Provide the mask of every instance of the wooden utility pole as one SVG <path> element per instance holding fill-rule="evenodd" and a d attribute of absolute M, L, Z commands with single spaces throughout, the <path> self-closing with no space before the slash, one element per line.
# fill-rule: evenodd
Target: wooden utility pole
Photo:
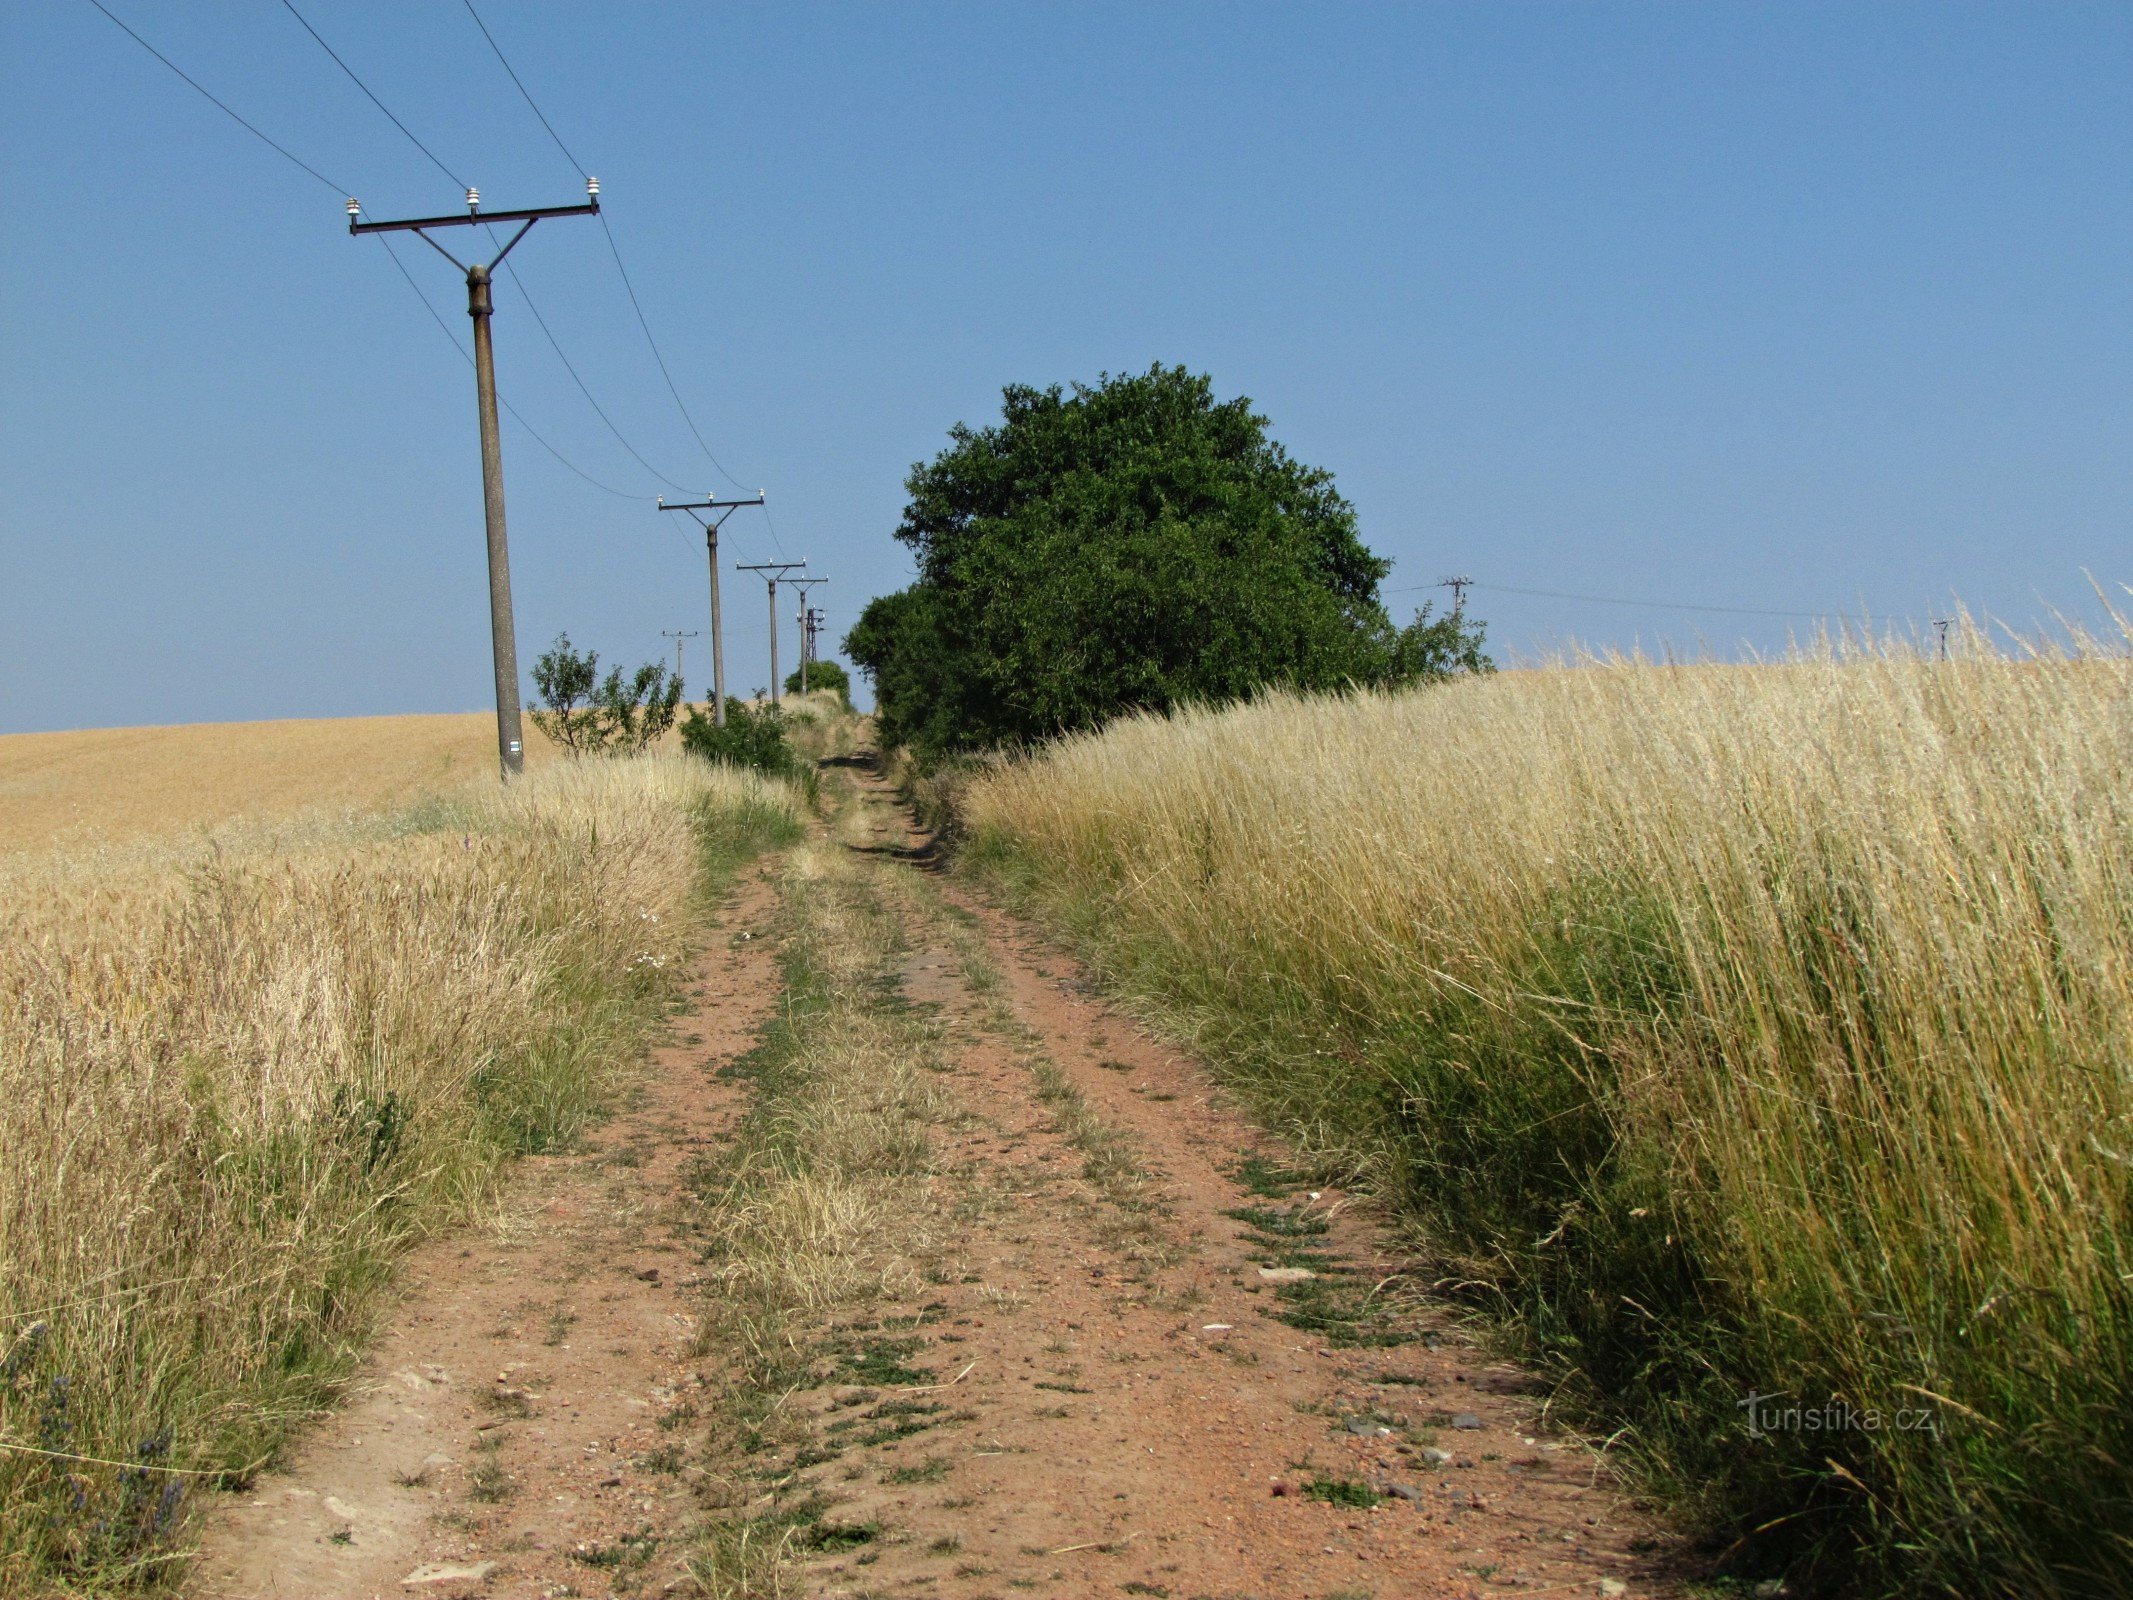
<path fill-rule="evenodd" d="M 766 499 L 762 490 L 753 499 L 725 500 L 709 497 L 704 502 L 668 504 L 661 497 L 656 504 L 661 511 L 681 511 L 689 513 L 705 529 L 709 571 L 710 614 L 713 657 L 713 697 L 715 725 L 723 727 L 726 721 L 719 563 L 719 529 L 736 508 L 764 505 Z"/>
<path fill-rule="evenodd" d="M 771 702 L 774 707 L 781 703 L 781 684 L 778 674 L 778 636 L 776 606 L 776 587 L 783 575 L 795 569 L 805 569 L 805 559 L 798 561 L 738 565 L 736 570 L 765 572 L 769 606 L 770 641 L 769 645 L 771 678 L 770 689 Z"/>
<path fill-rule="evenodd" d="M 1454 594 L 1454 619 L 1462 615 L 1464 590 L 1473 585 L 1474 580 L 1466 576 L 1458 576 L 1443 579 L 1435 586 L 1451 588 Z"/>
<path fill-rule="evenodd" d="M 359 220 L 361 207 L 353 197 L 347 201 L 350 234 L 412 230 L 466 275 L 473 338 L 482 465 L 500 773 L 506 781 L 523 771 L 523 744 L 491 328 L 493 271 L 538 221 L 543 218 L 598 214 L 598 179 L 587 178 L 587 204 L 481 214 L 477 189 L 467 189 L 467 215 L 366 223 Z M 518 221 L 523 224 L 490 262 L 461 263 L 431 237 L 427 229 Z"/>

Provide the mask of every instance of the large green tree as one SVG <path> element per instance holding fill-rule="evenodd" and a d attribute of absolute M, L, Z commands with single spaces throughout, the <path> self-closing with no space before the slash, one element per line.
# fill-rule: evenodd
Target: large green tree
<path fill-rule="evenodd" d="M 845 642 L 846 654 L 873 677 L 885 739 L 937 751 L 1049 737 L 1133 709 L 1232 700 L 1273 684 L 1307 690 L 1392 682 L 1485 664 L 1478 631 L 1450 618 L 1395 631 L 1376 595 L 1388 567 L 1359 540 L 1355 515 L 1327 472 L 1294 462 L 1243 398 L 1217 402 L 1210 378 L 1160 366 L 1071 388 L 1008 387 L 1001 422 L 978 430 L 958 423 L 946 450 L 912 470 L 899 538 L 917 557 L 918 581 L 869 605 Z"/>

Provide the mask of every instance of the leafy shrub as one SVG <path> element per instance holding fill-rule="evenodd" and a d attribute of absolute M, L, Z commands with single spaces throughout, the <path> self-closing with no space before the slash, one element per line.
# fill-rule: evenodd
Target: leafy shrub
<path fill-rule="evenodd" d="M 683 691 L 681 681 L 658 662 L 642 665 L 626 681 L 620 668 L 611 669 L 604 681 L 598 677 L 598 652 L 577 653 L 565 634 L 559 634 L 553 646 L 536 661 L 532 676 L 543 706 L 530 711 L 531 718 L 544 734 L 576 755 L 610 751 L 637 755 L 658 741 L 673 724 Z"/>
<path fill-rule="evenodd" d="M 834 661 L 819 660 L 809 662 L 805 668 L 806 678 L 804 688 L 801 671 L 797 669 L 787 677 L 784 683 L 785 693 L 793 695 L 814 691 L 835 691 L 847 709 L 851 706 L 849 674 L 843 665 Z"/>
<path fill-rule="evenodd" d="M 690 708 L 680 730 L 684 750 L 703 758 L 777 775 L 799 777 L 805 766 L 790 743 L 782 711 L 774 705 L 752 705 L 730 696 L 726 702 L 726 721 L 722 727 L 694 706 Z"/>

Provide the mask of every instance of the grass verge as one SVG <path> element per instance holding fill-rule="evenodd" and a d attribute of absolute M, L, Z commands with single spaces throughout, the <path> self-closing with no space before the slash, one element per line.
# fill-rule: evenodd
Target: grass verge
<path fill-rule="evenodd" d="M 591 1117 L 666 1014 L 708 887 L 748 853 L 796 834 L 799 808 L 788 790 L 676 757 L 551 765 L 503 791 L 488 784 L 384 818 L 351 818 L 278 840 L 178 845 L 105 874 L 91 861 L 13 862 L 0 979 L 0 1349 L 0 1593 L 139 1587 L 172 1571 L 189 1508 L 204 1488 L 241 1485 L 331 1393 L 366 1331 L 375 1295 L 405 1247 L 479 1198 L 511 1155 L 557 1147 Z"/>
<path fill-rule="evenodd" d="M 1974 637 L 1947 663 L 1895 649 L 1745 667 L 1602 663 L 1338 701 L 1279 697 L 1225 712 L 1130 719 L 971 781 L 962 796 L 967 860 L 1070 929 L 1112 982 L 1162 1008 L 1271 1122 L 1321 1165 L 1403 1203 L 1544 1358 L 1583 1378 L 1586 1398 L 1745 1569 L 1868 1593 L 2107 1595 L 2133 1592 L 2133 818 L 2133 668 L 2121 654 L 2004 660 Z"/>
<path fill-rule="evenodd" d="M 937 1030 L 898 993 L 901 934 L 872 871 L 839 845 L 822 839 L 794 849 L 784 865 L 778 933 L 785 991 L 758 1045 L 726 1070 L 749 1089 L 748 1107 L 732 1139 L 692 1177 L 712 1285 L 702 1342 L 727 1363 L 719 1407 L 706 1431 L 718 1485 L 689 1569 L 705 1593 L 727 1600 L 765 1600 L 808 1591 L 800 1564 L 856 1549 L 880 1530 L 839 1516 L 816 1468 L 959 1420 L 946 1404 L 913 1393 L 935 1376 L 910 1364 L 927 1311 L 882 1320 L 881 1306 L 914 1303 L 947 1274 L 948 1232 L 931 1199 L 932 1124 L 956 1115 L 931 1071 Z M 839 1314 L 864 1306 L 867 1321 L 839 1323 Z M 840 1397 L 825 1409 L 812 1396 L 828 1387 Z"/>

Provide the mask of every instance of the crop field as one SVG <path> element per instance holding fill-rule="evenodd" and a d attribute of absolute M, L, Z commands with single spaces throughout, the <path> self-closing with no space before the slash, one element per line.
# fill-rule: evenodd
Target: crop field
<path fill-rule="evenodd" d="M 490 718 L 409 718 L 25 736 L 0 741 L 0 784 L 11 836 L 0 874 L 0 1436 L 0 1593 L 152 1579 L 202 1487 L 241 1480 L 326 1401 L 370 1324 L 377 1291 L 405 1247 L 482 1199 L 509 1155 L 554 1147 L 595 1111 L 667 1012 L 678 963 L 700 935 L 701 898 L 724 864 L 796 828 L 801 806 L 790 787 L 678 756 L 544 765 L 506 791 L 490 776 Z"/>
<path fill-rule="evenodd" d="M 487 712 L 102 729 L 0 736 L 0 856 L 131 843 L 212 829 L 391 807 L 495 772 L 495 716 Z M 552 747 L 529 730 L 527 756 L 532 767 L 552 759 Z"/>
<path fill-rule="evenodd" d="M 1595 661 L 1348 698 L 1268 697 L 1227 711 L 1132 717 L 982 774 L 960 793 L 970 861 L 1070 928 L 1111 983 L 1205 1049 L 1245 1099 L 1332 1174 L 1358 1177 L 1397 1204 L 1453 1282 L 1501 1313 L 1577 1404 L 1719 1538 L 1866 1592 L 2097 1596 L 2133 1590 L 2133 673 L 2117 650 L 2009 658 L 1972 636 L 1951 661 L 1892 647 L 1741 666 Z"/>

